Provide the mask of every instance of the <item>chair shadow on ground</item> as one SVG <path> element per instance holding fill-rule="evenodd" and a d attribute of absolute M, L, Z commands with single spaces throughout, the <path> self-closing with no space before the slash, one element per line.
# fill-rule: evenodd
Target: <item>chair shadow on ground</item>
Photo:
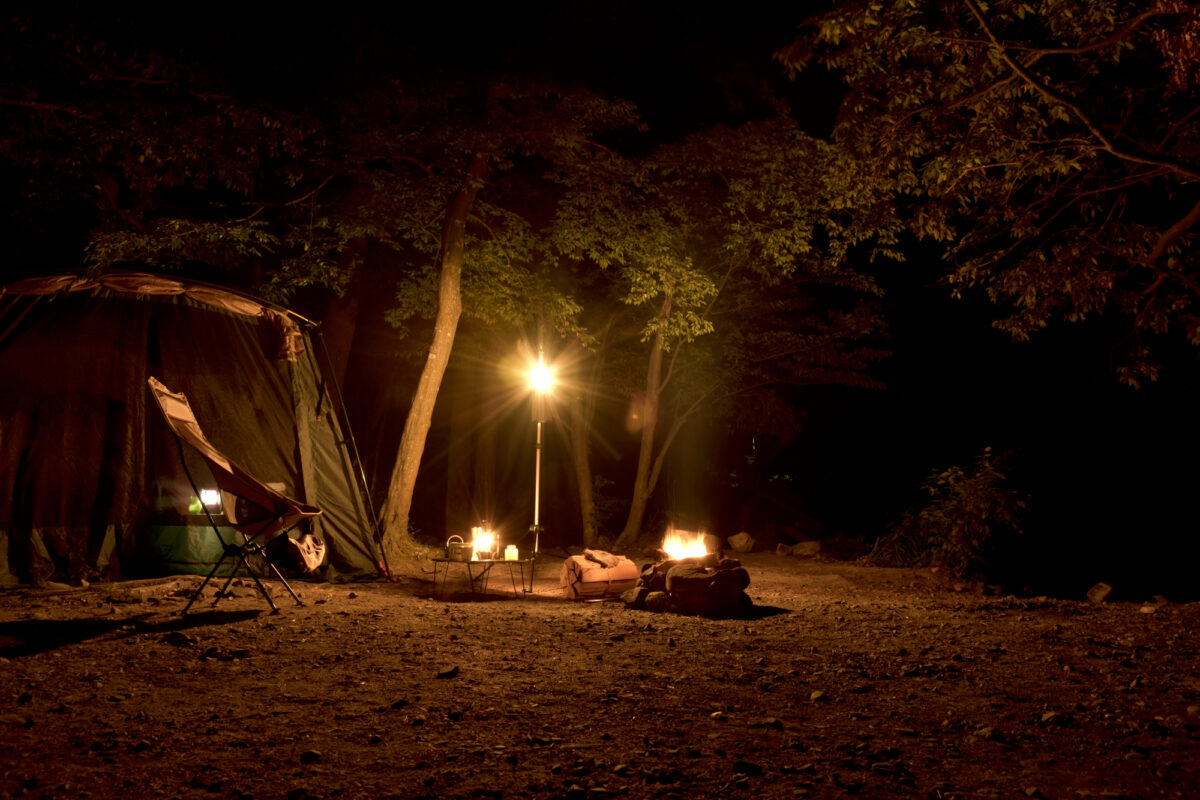
<path fill-rule="evenodd" d="M 263 612 L 259 610 L 241 611 L 201 611 L 185 616 L 177 616 L 152 622 L 145 621 L 152 615 L 148 614 L 56 620 L 34 619 L 0 622 L 0 658 L 13 659 L 27 657 L 114 633 L 120 638 L 139 634 L 180 632 L 193 628 L 234 623 L 258 616 Z"/>

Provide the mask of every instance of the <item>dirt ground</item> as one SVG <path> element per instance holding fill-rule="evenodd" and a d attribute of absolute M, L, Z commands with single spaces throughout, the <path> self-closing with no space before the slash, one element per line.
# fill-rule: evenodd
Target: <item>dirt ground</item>
<path fill-rule="evenodd" d="M 1019 798 L 1196 798 L 1200 792 L 1200 604 L 1111 604 L 977 595 L 954 591 L 929 573 L 754 553 L 743 557 L 755 606 L 752 618 L 719 620 L 627 610 L 618 602 L 566 602 L 557 589 L 561 560 L 541 561 L 532 595 L 514 600 L 507 577 L 493 577 L 486 598 L 471 597 L 456 572 L 436 599 L 430 561 L 403 564 L 397 583 L 300 584 L 301 608 L 273 584 L 282 612 L 274 616 L 248 585 L 212 609 L 208 600 L 182 618 L 183 593 L 200 580 L 187 577 L 59 590 L 13 590 L 0 595 L 0 797 L 182 798 L 701 798 L 712 797 Z"/>

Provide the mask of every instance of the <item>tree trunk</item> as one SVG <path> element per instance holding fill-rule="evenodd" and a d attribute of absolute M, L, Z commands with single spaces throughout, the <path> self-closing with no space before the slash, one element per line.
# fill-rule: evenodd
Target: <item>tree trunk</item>
<path fill-rule="evenodd" d="M 625 526 L 613 548 L 619 553 L 627 550 L 638 540 L 647 504 L 657 478 L 657 470 L 653 470 L 655 437 L 660 407 L 660 397 L 662 389 L 662 365 L 663 359 L 662 338 L 660 333 L 654 339 L 649 357 L 642 413 L 643 423 L 637 468 L 632 494 L 630 511 Z M 663 315 L 668 314 L 670 309 L 670 298 L 664 304 Z"/>
<path fill-rule="evenodd" d="M 597 548 L 599 544 L 599 535 L 597 531 L 592 472 L 590 468 L 590 439 L 591 421 L 588 417 L 584 399 L 578 396 L 571 396 L 567 402 L 569 419 L 568 428 L 569 440 L 579 499 L 583 541 L 584 547 Z"/>
<path fill-rule="evenodd" d="M 566 402 L 568 411 L 566 425 L 579 502 L 583 542 L 586 547 L 597 548 L 601 545 L 601 537 L 596 512 L 593 475 L 590 462 L 592 429 L 596 411 L 596 399 L 601 389 L 604 353 L 614 320 L 610 318 L 599 333 L 599 346 L 595 353 L 590 354 L 576 341 L 572 340 L 568 361 L 581 365 L 590 358 L 591 365 L 586 377 L 579 376 L 580 392 L 570 394 Z"/>
<path fill-rule="evenodd" d="M 462 185 L 447 206 L 442 238 L 442 257 L 433 341 L 407 416 L 382 515 L 384 551 L 392 564 L 412 552 L 414 543 L 409 530 L 409 517 L 418 472 L 439 388 L 449 360 L 462 310 L 461 283 L 466 222 L 485 174 L 488 160 L 486 154 L 476 153 L 472 158 Z"/>

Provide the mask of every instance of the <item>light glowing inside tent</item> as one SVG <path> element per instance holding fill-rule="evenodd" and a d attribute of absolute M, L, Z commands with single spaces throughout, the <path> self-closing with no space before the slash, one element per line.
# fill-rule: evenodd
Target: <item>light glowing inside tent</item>
<path fill-rule="evenodd" d="M 210 510 L 219 510 L 221 506 L 221 495 L 219 490 L 215 489 L 200 489 L 200 497 L 201 503 Z"/>

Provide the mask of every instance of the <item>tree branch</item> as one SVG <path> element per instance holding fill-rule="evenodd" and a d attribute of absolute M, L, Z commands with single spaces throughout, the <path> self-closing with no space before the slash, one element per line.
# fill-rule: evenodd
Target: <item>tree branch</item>
<path fill-rule="evenodd" d="M 1008 47 L 999 40 L 988 24 L 975 0 L 965 0 L 965 4 L 1005 63 L 1026 83 L 1050 102 L 1061 105 L 1070 111 L 1100 144 L 1103 150 L 1121 160 L 1165 168 L 1182 178 L 1194 181 L 1200 180 L 1200 171 L 1184 163 L 1169 159 L 1156 158 L 1131 152 L 1117 146 L 1100 127 L 1079 105 L 1055 91 L 1035 76 L 1011 54 Z"/>
<path fill-rule="evenodd" d="M 1038 56 L 1047 55 L 1078 55 L 1105 49 L 1110 47 L 1126 39 L 1138 28 L 1148 20 L 1158 16 L 1170 16 L 1181 12 L 1159 7 L 1142 13 L 1132 18 L 1123 26 L 1104 39 L 1088 44 L 1075 47 L 1049 48 L 1042 48 L 1019 45 L 1014 46 L 1014 49 L 1030 52 Z"/>
<path fill-rule="evenodd" d="M 1142 261 L 1144 265 L 1154 268 L 1157 274 L 1155 279 L 1147 288 L 1143 290 L 1143 294 L 1151 294 L 1159 288 L 1166 278 L 1166 272 L 1155 266 L 1156 262 L 1165 252 L 1172 242 L 1197 223 L 1200 219 L 1200 200 L 1191 209 L 1191 210 L 1161 235 L 1153 248 Z"/>
<path fill-rule="evenodd" d="M 0 105 L 7 105 L 30 108 L 52 112 L 61 112 L 82 119 L 94 119 L 96 115 L 84 112 L 76 108 L 35 100 L 23 100 L 0 95 Z"/>

